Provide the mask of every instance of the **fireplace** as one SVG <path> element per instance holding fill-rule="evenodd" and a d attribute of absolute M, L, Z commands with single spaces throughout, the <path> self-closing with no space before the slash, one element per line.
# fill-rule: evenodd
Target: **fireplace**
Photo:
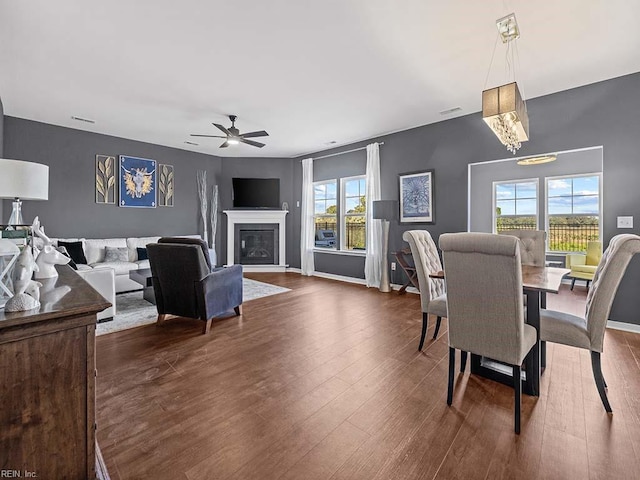
<path fill-rule="evenodd" d="M 284 272 L 288 266 L 286 262 L 286 228 L 285 217 L 289 211 L 283 210 L 225 210 L 224 214 L 228 217 L 227 228 L 227 265 L 238 264 L 244 264 L 243 270 L 247 272 L 267 271 L 272 272 Z"/>
<path fill-rule="evenodd" d="M 246 265 L 277 265 L 279 262 L 278 232 L 279 228 L 277 224 L 235 224 L 236 231 L 235 236 L 237 244 L 234 249 L 235 255 L 234 261 L 239 264 Z"/>

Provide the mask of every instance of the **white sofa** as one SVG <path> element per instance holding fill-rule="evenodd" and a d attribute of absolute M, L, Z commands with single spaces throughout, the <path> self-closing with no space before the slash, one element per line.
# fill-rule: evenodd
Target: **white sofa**
<path fill-rule="evenodd" d="M 137 248 L 142 248 L 151 243 L 158 243 L 160 236 L 145 237 L 114 238 L 100 239 L 74 238 L 52 238 L 54 245 L 58 246 L 58 241 L 69 242 L 82 241 L 85 256 L 87 260 L 87 265 L 78 265 L 78 272 L 100 269 L 112 269 L 114 273 L 115 294 L 129 291 L 140 290 L 143 286 L 129 278 L 129 272 L 133 270 L 149 268 L 149 260 L 138 260 Z M 127 261 L 117 262 L 105 262 L 106 246 L 117 248 L 127 248 L 128 257 Z M 216 264 L 215 250 L 210 250 L 210 255 L 212 266 Z M 201 238 L 200 235 L 183 235 L 187 238 Z"/>
<path fill-rule="evenodd" d="M 90 285 L 108 301 L 112 304 L 112 306 L 98 313 L 97 316 L 98 321 L 103 321 L 113 318 L 117 312 L 116 310 L 115 287 L 115 277 L 114 270 L 110 268 L 92 269 L 87 269 L 79 270 L 77 273 Z"/>

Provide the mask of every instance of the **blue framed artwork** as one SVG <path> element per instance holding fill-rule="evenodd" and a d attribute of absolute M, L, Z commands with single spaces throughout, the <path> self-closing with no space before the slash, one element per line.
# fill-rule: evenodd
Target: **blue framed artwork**
<path fill-rule="evenodd" d="M 119 169 L 119 205 L 122 207 L 155 208 L 157 204 L 156 177 L 156 161 L 152 160 L 121 155 Z"/>
<path fill-rule="evenodd" d="M 434 196 L 433 191 L 434 173 L 433 169 L 428 171 L 407 173 L 399 175 L 399 187 L 400 223 L 435 223 L 434 216 Z"/>

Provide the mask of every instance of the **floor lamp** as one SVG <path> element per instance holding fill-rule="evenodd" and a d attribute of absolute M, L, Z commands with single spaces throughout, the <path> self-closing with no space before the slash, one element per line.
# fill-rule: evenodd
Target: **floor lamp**
<path fill-rule="evenodd" d="M 397 218 L 397 213 L 398 205 L 396 201 L 392 200 L 381 200 L 377 201 L 373 201 L 373 211 L 372 218 L 382 220 L 382 226 L 381 278 L 380 283 L 379 290 L 386 293 L 391 291 L 389 275 L 388 260 L 388 241 L 390 220 Z"/>
<path fill-rule="evenodd" d="M 0 198 L 13 199 L 13 211 L 6 225 L 20 225 L 24 224 L 21 211 L 22 200 L 48 200 L 49 168 L 48 166 L 36 163 L 16 160 L 0 159 Z"/>

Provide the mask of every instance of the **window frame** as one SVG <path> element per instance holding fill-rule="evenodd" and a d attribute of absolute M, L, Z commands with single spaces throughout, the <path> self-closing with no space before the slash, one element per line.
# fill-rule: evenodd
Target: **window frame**
<path fill-rule="evenodd" d="M 603 172 L 594 172 L 592 173 L 584 173 L 554 176 L 544 177 L 545 187 L 544 223 L 545 231 L 550 232 L 549 220 L 551 216 L 595 216 L 588 214 L 549 214 L 549 206 L 548 202 L 549 198 L 549 181 L 552 180 L 581 178 L 588 177 L 598 177 L 598 230 L 599 240 L 602 241 L 603 237 L 603 197 L 602 199 L 603 187 L 602 183 L 603 177 Z M 547 234 L 547 252 L 551 254 L 569 254 L 579 253 L 581 252 L 571 251 L 549 250 L 549 237 Z M 573 182 L 571 198 L 573 199 Z M 573 209 L 573 201 L 572 203 L 572 211 Z"/>
<path fill-rule="evenodd" d="M 535 215 L 536 223 L 536 229 L 540 229 L 540 182 L 538 177 L 531 177 L 533 178 L 521 179 L 517 179 L 494 181 L 492 183 L 492 231 L 495 235 L 497 232 L 497 221 L 498 217 L 496 211 L 497 207 L 496 188 L 498 185 L 505 184 L 535 183 L 536 187 L 536 194 L 535 198 L 536 204 L 536 211 Z M 528 216 L 532 216 L 530 215 L 511 215 L 508 217 Z M 514 197 L 513 202 L 516 203 L 517 197 Z"/>
<path fill-rule="evenodd" d="M 361 214 L 357 213 L 355 214 L 346 212 L 346 189 L 345 184 L 350 181 L 359 180 L 357 181 L 364 180 L 365 188 L 364 196 L 366 200 L 366 175 L 354 175 L 356 176 L 342 177 L 340 179 L 340 189 L 339 193 L 340 209 L 339 207 L 340 215 L 340 228 L 339 239 L 340 251 L 357 254 L 364 254 L 366 251 L 366 233 L 368 228 L 367 221 L 366 202 L 365 205 L 365 211 Z M 365 240 L 365 250 L 348 249 L 346 245 L 346 216 L 360 216 L 364 218 Z"/>
<path fill-rule="evenodd" d="M 314 214 L 313 216 L 314 220 L 314 250 L 323 251 L 335 251 L 339 250 L 340 235 L 340 196 L 338 188 L 339 184 L 338 179 L 329 179 L 312 182 L 312 186 L 314 194 L 313 196 Z M 316 186 L 321 185 L 326 185 L 331 184 L 335 185 L 336 191 L 336 215 L 324 214 L 316 214 L 315 211 L 316 200 L 315 193 Z M 336 230 L 336 237 L 337 235 L 335 246 L 331 247 L 323 247 L 315 245 L 315 227 L 317 218 L 335 218 Z"/>

